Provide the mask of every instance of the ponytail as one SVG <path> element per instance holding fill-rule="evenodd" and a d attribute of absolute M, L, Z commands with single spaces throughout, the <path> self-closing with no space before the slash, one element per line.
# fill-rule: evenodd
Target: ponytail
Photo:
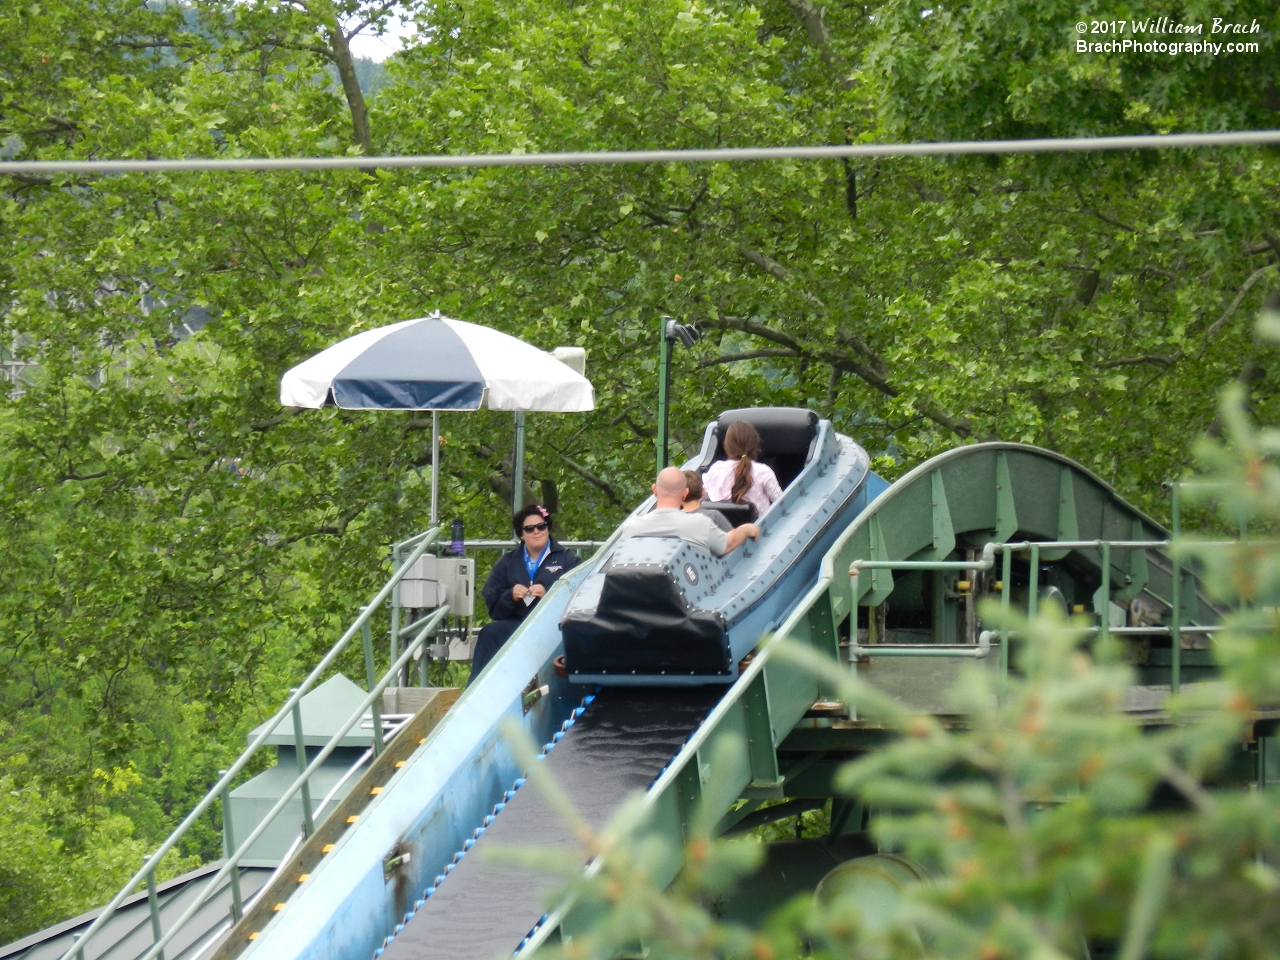
<path fill-rule="evenodd" d="M 758 458 L 760 442 L 758 433 L 752 424 L 744 420 L 739 420 L 729 425 L 724 437 L 724 448 L 729 457 L 736 458 L 738 462 L 734 469 L 734 476 L 730 497 L 733 503 L 742 503 L 746 493 L 752 485 L 752 470 L 754 458 Z"/>
<path fill-rule="evenodd" d="M 753 462 L 750 457 L 744 456 L 739 459 L 734 471 L 730 498 L 733 503 L 743 503 L 745 495 L 752 482 L 752 466 Z"/>

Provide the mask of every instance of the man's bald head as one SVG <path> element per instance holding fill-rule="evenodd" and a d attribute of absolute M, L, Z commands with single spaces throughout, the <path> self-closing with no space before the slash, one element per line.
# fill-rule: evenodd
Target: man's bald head
<path fill-rule="evenodd" d="M 656 482 L 653 486 L 658 508 L 674 507 L 679 508 L 683 500 L 687 487 L 687 483 L 681 470 L 675 467 L 666 467 L 658 473 Z"/>

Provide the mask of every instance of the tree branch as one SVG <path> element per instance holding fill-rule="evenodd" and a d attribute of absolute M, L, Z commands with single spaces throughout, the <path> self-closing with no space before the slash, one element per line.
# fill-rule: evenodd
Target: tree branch
<path fill-rule="evenodd" d="M 566 464 L 572 470 L 588 482 L 603 491 L 613 505 L 621 505 L 622 499 L 614 487 L 588 469 L 561 452 L 557 451 Z"/>
<path fill-rule="evenodd" d="M 59 483 L 71 481 L 85 481 L 102 478 L 108 475 L 108 471 L 104 469 L 93 473 L 81 475 L 72 468 L 58 478 Z"/>
<path fill-rule="evenodd" d="M 1148 363 L 1158 365 L 1167 369 L 1173 366 L 1186 354 L 1182 351 L 1178 351 L 1173 355 L 1168 357 L 1154 354 L 1098 362 L 1097 367 L 1107 369 L 1126 366 L 1139 365 Z"/>
<path fill-rule="evenodd" d="M 195 46 L 189 42 L 180 42 L 171 40 L 155 41 L 148 42 L 144 41 L 120 40 L 112 41 L 112 46 L 123 47 L 133 49 L 179 48 L 189 48 Z"/>
<path fill-rule="evenodd" d="M 1131 225 L 1112 218 L 1092 208 L 1086 201 L 1079 185 L 1075 185 L 1075 190 L 1082 212 L 1123 230 L 1134 233 L 1139 233 L 1138 229 Z"/>
<path fill-rule="evenodd" d="M 1267 272 L 1276 268 L 1277 264 L 1272 263 L 1260 268 L 1252 273 L 1244 282 L 1238 290 L 1234 298 L 1221 317 L 1205 331 L 1204 338 L 1207 344 L 1217 334 L 1234 314 L 1250 290 Z"/>
<path fill-rule="evenodd" d="M 336 21 L 332 27 L 325 27 L 331 50 L 331 57 L 337 68 L 352 119 L 353 139 L 366 155 L 374 153 L 366 103 L 355 72 L 354 64 L 347 38 Z"/>
<path fill-rule="evenodd" d="M 656 437 L 656 429 L 643 427 L 637 424 L 633 421 L 628 413 L 623 412 L 615 422 L 620 422 L 624 423 L 639 437 L 643 439 L 652 439 Z"/>
<path fill-rule="evenodd" d="M 738 254 L 744 259 L 756 265 L 779 280 L 786 282 L 792 277 L 790 271 L 779 263 L 759 252 L 740 245 L 737 250 Z"/>
<path fill-rule="evenodd" d="M 769 349 L 754 350 L 725 355 L 702 361 L 698 364 L 697 369 L 704 369 L 715 365 L 724 364 L 745 360 L 773 357 L 802 357 L 801 353 L 793 349 L 787 348 L 773 348 Z"/>
<path fill-rule="evenodd" d="M 385 14 L 394 7 L 398 0 L 387 0 L 389 1 L 372 13 L 369 18 L 363 21 L 345 35 L 348 40 L 354 37 L 367 27 L 376 22 Z"/>
<path fill-rule="evenodd" d="M 882 358 L 874 351 L 866 340 L 851 331 L 840 331 L 837 336 L 839 340 L 848 345 L 870 362 L 875 373 L 882 377 L 887 374 L 887 368 Z M 771 258 L 759 252 L 740 245 L 737 249 L 739 255 L 781 281 L 788 282 L 792 279 L 792 274 L 787 268 Z M 799 349 L 799 345 L 789 338 L 785 341 L 778 338 L 778 334 L 762 324 L 754 323 L 752 329 L 742 329 L 755 335 L 781 343 L 794 349 Z M 827 308 L 821 299 L 807 290 L 800 289 L 799 293 L 807 303 L 825 312 Z"/>
<path fill-rule="evenodd" d="M 844 65 L 844 60 L 833 51 L 831 33 L 825 22 L 826 8 L 815 4 L 809 0 L 786 0 L 787 5 L 795 15 L 805 29 L 808 42 L 817 49 L 824 64 L 832 70 L 840 70 Z M 853 86 L 846 69 L 837 82 L 842 89 L 847 90 Z"/>
<path fill-rule="evenodd" d="M 249 429 L 256 432 L 264 432 L 287 421 L 292 418 L 301 414 L 303 408 L 289 408 L 266 420 L 254 422 L 249 425 Z"/>
<path fill-rule="evenodd" d="M 1271 232 L 1264 232 L 1263 235 L 1268 247 L 1274 252 L 1278 260 L 1280 260 L 1280 238 Z"/>
<path fill-rule="evenodd" d="M 824 362 L 845 372 L 852 373 L 891 399 L 899 397 L 902 391 L 887 379 L 887 375 L 838 350 L 824 349 L 808 349 L 792 337 L 756 321 L 746 318 L 722 317 L 703 321 L 703 326 L 714 329 L 733 329 L 777 343 L 794 351 L 799 358 Z M 917 401 L 917 409 L 927 418 L 965 439 L 974 434 L 973 424 L 965 418 L 955 417 L 928 401 Z"/>
<path fill-rule="evenodd" d="M 344 535 L 349 524 L 361 514 L 365 508 L 364 503 L 356 507 L 343 516 L 334 524 L 322 525 L 316 529 L 316 534 L 331 535 L 340 537 Z"/>

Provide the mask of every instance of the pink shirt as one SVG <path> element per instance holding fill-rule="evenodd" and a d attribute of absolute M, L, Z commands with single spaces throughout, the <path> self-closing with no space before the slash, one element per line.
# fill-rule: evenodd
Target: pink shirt
<path fill-rule="evenodd" d="M 753 460 L 752 465 L 751 483 L 744 494 L 744 500 L 755 506 L 758 517 L 763 515 L 783 493 L 771 467 Z M 738 460 L 721 460 L 712 464 L 703 476 L 704 488 L 704 499 L 711 501 L 730 501 L 734 473 Z"/>

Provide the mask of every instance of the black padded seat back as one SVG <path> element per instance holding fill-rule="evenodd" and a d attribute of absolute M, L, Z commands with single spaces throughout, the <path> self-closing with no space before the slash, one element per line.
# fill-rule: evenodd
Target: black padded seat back
<path fill-rule="evenodd" d="M 779 407 L 757 407 L 724 411 L 720 416 L 715 426 L 716 448 L 711 460 L 699 465 L 699 472 L 704 472 L 714 461 L 728 458 L 724 448 L 724 436 L 730 424 L 739 420 L 747 420 L 755 427 L 760 436 L 761 454 L 759 460 L 773 469 L 780 486 L 784 489 L 798 476 L 811 456 L 816 445 L 819 419 L 815 412 L 801 408 Z"/>
<path fill-rule="evenodd" d="M 737 527 L 749 522 L 753 522 L 757 519 L 754 505 L 747 503 L 735 503 L 731 501 L 704 501 L 702 505 L 703 509 L 713 510 L 718 512 L 728 520 L 733 527 Z"/>

